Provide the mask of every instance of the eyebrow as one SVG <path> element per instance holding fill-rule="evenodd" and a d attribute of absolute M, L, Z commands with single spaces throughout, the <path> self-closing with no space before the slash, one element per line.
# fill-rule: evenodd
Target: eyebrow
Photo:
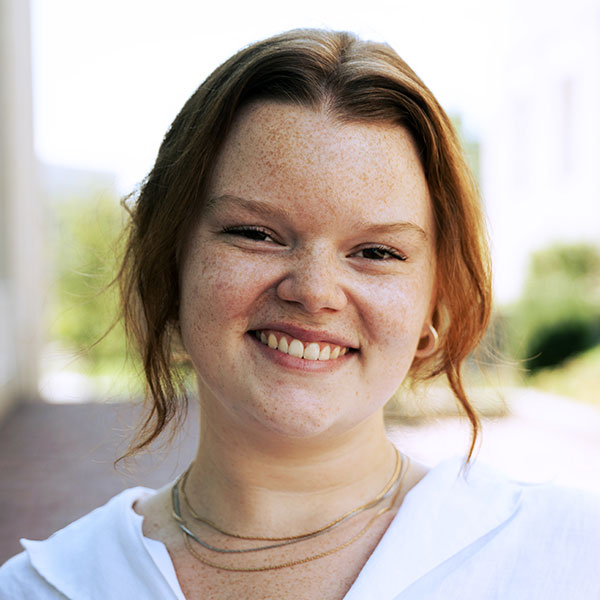
<path fill-rule="evenodd" d="M 266 217 L 287 218 L 288 214 L 284 209 L 265 202 L 260 200 L 250 200 L 231 194 L 226 194 L 218 196 L 214 196 L 207 199 L 205 207 L 208 212 L 213 212 L 218 205 L 227 204 Z M 388 223 L 371 223 L 362 221 L 357 224 L 357 228 L 359 228 L 366 233 L 377 235 L 378 234 L 395 234 L 409 232 L 413 232 L 417 234 L 425 240 L 430 238 L 423 228 L 416 224 L 408 221 Z"/>
<path fill-rule="evenodd" d="M 235 195 L 225 194 L 224 195 L 208 198 L 205 207 L 207 212 L 214 212 L 215 208 L 219 205 L 225 204 L 230 205 L 267 217 L 278 217 L 282 218 L 287 215 L 286 210 L 260 200 L 249 200 Z"/>
<path fill-rule="evenodd" d="M 416 233 L 426 241 L 429 237 L 423 228 L 412 222 L 395 222 L 393 223 L 369 224 L 365 223 L 363 229 L 366 233 L 377 234 L 392 234 L 397 233 L 412 232 Z"/>

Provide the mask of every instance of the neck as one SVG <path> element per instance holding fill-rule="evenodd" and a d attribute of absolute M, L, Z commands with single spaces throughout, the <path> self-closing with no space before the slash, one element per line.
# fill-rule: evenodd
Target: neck
<path fill-rule="evenodd" d="M 394 450 L 385 434 L 382 412 L 380 411 L 355 429 L 340 436 L 323 439 L 295 439 L 273 436 L 263 436 L 229 428 L 222 432 L 215 428 L 203 426 L 199 448 L 196 460 L 190 471 L 186 487 L 187 496 L 197 512 L 228 529 L 244 535 L 279 536 L 298 534 L 315 529 L 375 497 L 392 476 L 396 459 Z"/>

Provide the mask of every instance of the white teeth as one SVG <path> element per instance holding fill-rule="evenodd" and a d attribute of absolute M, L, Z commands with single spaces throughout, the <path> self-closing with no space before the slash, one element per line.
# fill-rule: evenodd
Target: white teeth
<path fill-rule="evenodd" d="M 324 361 L 329 360 L 330 356 L 331 350 L 329 346 L 326 346 L 320 351 L 318 359 L 322 361 Z"/>
<path fill-rule="evenodd" d="M 346 347 L 334 346 L 333 350 L 328 344 L 321 349 L 319 344 L 315 342 L 308 343 L 305 347 L 303 342 L 297 339 L 293 339 L 289 342 L 283 335 L 278 342 L 276 334 L 272 333 L 267 334 L 263 332 L 256 331 L 254 335 L 264 344 L 283 353 L 286 353 L 294 357 L 314 361 L 316 360 L 325 361 L 343 356 L 350 350 Z"/>
<path fill-rule="evenodd" d="M 311 343 L 304 349 L 303 358 L 307 360 L 318 360 L 320 352 L 319 344 L 315 343 Z"/>
<path fill-rule="evenodd" d="M 299 358 L 303 358 L 304 348 L 302 342 L 294 338 L 289 345 L 288 352 L 289 355 Z"/>
<path fill-rule="evenodd" d="M 280 341 L 279 340 L 278 348 L 281 352 L 286 353 L 288 353 L 289 346 L 286 338 L 282 337 Z"/>

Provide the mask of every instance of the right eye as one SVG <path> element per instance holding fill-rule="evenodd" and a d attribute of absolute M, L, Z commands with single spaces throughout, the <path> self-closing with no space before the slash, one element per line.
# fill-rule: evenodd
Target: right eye
<path fill-rule="evenodd" d="M 250 240 L 259 241 L 274 241 L 269 232 L 264 228 L 256 226 L 234 226 L 223 228 L 222 232 L 232 235 L 243 237 Z"/>

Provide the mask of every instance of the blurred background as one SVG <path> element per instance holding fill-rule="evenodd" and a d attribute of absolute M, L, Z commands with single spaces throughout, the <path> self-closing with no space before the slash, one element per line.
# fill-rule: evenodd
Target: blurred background
<path fill-rule="evenodd" d="M 217 65 L 245 44 L 283 30 L 303 26 L 351 30 L 366 38 L 388 42 L 414 68 L 453 118 L 482 191 L 493 248 L 496 309 L 484 361 L 469 363 L 468 377 L 473 399 L 485 416 L 481 457 L 518 478 L 547 478 L 600 491 L 600 109 L 600 0 L 547 1 L 423 0 L 416 2 L 383 0 L 286 3 L 264 0 L 238 4 L 147 0 L 0 0 L 0 465 L 4 470 L 0 502 L 2 515 L 48 473 L 47 467 L 59 454 L 69 465 L 93 439 L 99 444 L 114 435 L 115 423 L 81 407 L 139 399 L 143 391 L 135 365 L 126 360 L 124 336 L 118 324 L 100 344 L 90 347 L 112 325 L 117 307 L 114 294 L 103 290 L 114 274 L 123 215 L 118 199 L 132 191 L 150 169 L 164 132 L 188 96 Z M 469 433 L 442 385 L 436 382 L 416 398 L 402 390 L 388 409 L 391 430 L 398 443 L 428 463 L 465 450 Z M 106 472 L 116 452 L 112 449 L 88 461 L 102 462 Z M 91 485 L 90 508 L 98 504 L 97 488 Z M 22 477 L 17 493 L 8 482 Z M 43 490 L 56 494 L 56 481 Z M 45 515 L 51 508 L 35 505 Z"/>

